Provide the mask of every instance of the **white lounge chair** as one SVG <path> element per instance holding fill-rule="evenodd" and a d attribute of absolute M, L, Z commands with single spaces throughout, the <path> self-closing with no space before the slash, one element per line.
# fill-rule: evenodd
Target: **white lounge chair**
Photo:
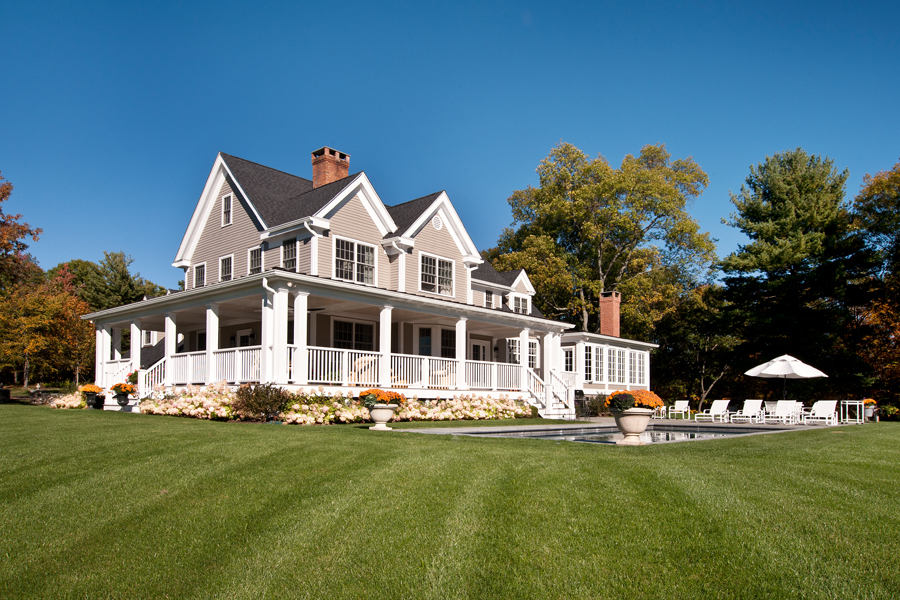
<path fill-rule="evenodd" d="M 809 414 L 804 415 L 803 422 L 805 425 L 811 422 L 823 422 L 828 426 L 838 424 L 838 415 L 836 410 L 837 400 L 822 400 L 815 402 Z"/>
<path fill-rule="evenodd" d="M 768 423 L 780 422 L 786 424 L 797 424 L 797 413 L 796 406 L 797 402 L 793 400 L 782 400 L 777 402 L 774 411 L 770 414 L 765 414 L 765 422 Z"/>
<path fill-rule="evenodd" d="M 695 415 L 695 421 L 706 421 L 715 422 L 717 419 L 722 422 L 727 422 L 729 414 L 727 410 L 730 400 L 715 400 L 710 408 L 702 412 Z"/>
<path fill-rule="evenodd" d="M 652 417 L 654 419 L 665 419 L 667 414 L 666 407 L 664 404 L 663 406 L 659 406 L 655 408 Z"/>
<path fill-rule="evenodd" d="M 681 414 L 683 419 L 690 419 L 690 415 L 689 400 L 676 400 L 674 405 L 668 407 L 668 419 L 674 419 L 675 415 Z"/>
<path fill-rule="evenodd" d="M 764 412 L 762 406 L 764 400 L 758 399 L 749 399 L 744 402 L 742 409 L 735 413 L 731 414 L 730 419 L 732 423 L 741 422 L 753 423 L 754 422 L 759 423 L 764 421 Z"/>

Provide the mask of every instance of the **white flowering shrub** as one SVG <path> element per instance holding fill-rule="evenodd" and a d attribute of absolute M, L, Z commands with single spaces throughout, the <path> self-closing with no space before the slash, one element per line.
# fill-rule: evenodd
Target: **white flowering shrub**
<path fill-rule="evenodd" d="M 497 398 L 467 394 L 446 399 L 424 400 L 402 398 L 392 421 L 434 421 L 509 419 L 531 417 L 531 407 L 522 399 L 501 395 Z M 223 382 L 204 388 L 190 386 L 140 402 L 140 411 L 145 414 L 179 416 L 215 420 L 257 420 L 259 414 L 246 414 L 235 408 L 236 393 Z M 287 424 L 310 425 L 323 425 L 339 423 L 360 423 L 370 421 L 369 412 L 362 401 L 354 398 L 351 391 L 332 396 L 319 386 L 318 390 L 300 391 L 291 395 L 281 410 L 273 415 L 273 419 Z"/>
<path fill-rule="evenodd" d="M 60 409 L 83 409 L 87 408 L 87 404 L 80 393 L 76 393 L 70 394 L 55 399 L 50 402 L 50 407 Z"/>

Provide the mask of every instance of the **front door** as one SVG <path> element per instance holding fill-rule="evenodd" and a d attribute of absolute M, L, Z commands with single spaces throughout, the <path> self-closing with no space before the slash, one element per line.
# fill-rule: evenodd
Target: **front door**
<path fill-rule="evenodd" d="M 489 357 L 487 353 L 487 347 L 486 343 L 480 342 L 476 343 L 473 343 L 471 347 L 471 360 L 476 361 L 488 361 Z"/>

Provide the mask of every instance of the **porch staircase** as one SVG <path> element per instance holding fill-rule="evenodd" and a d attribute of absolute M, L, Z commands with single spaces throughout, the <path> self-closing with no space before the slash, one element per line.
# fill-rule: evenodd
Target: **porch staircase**
<path fill-rule="evenodd" d="M 555 371 L 551 370 L 549 374 L 549 382 L 544 382 L 530 367 L 527 371 L 527 390 L 529 394 L 528 400 L 532 405 L 537 407 L 540 417 L 558 419 L 575 420 L 574 395 L 573 391 Z"/>

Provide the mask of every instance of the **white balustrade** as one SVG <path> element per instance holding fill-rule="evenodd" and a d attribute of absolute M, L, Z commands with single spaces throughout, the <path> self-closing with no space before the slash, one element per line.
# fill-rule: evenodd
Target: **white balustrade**
<path fill-rule="evenodd" d="M 153 391 L 154 387 L 164 384 L 165 376 L 166 361 L 164 357 L 148 370 L 139 372 L 139 387 L 138 392 L 140 398 L 144 398 L 150 395 Z"/>
<path fill-rule="evenodd" d="M 522 369 L 520 365 L 512 364 L 498 363 L 497 368 L 498 378 L 497 389 L 504 391 L 522 391 L 521 378 Z"/>
<path fill-rule="evenodd" d="M 429 358 L 429 388 L 438 389 L 456 389 L 457 362 L 455 359 Z"/>
<path fill-rule="evenodd" d="M 494 363 L 479 361 L 466 361 L 466 380 L 469 388 L 475 390 L 490 390 L 495 389 L 494 374 Z"/>
<path fill-rule="evenodd" d="M 418 356 L 391 354 L 391 380 L 392 386 L 402 388 L 410 387 L 417 388 L 422 388 L 426 387 L 424 382 L 427 378 L 427 362 L 425 357 Z"/>

